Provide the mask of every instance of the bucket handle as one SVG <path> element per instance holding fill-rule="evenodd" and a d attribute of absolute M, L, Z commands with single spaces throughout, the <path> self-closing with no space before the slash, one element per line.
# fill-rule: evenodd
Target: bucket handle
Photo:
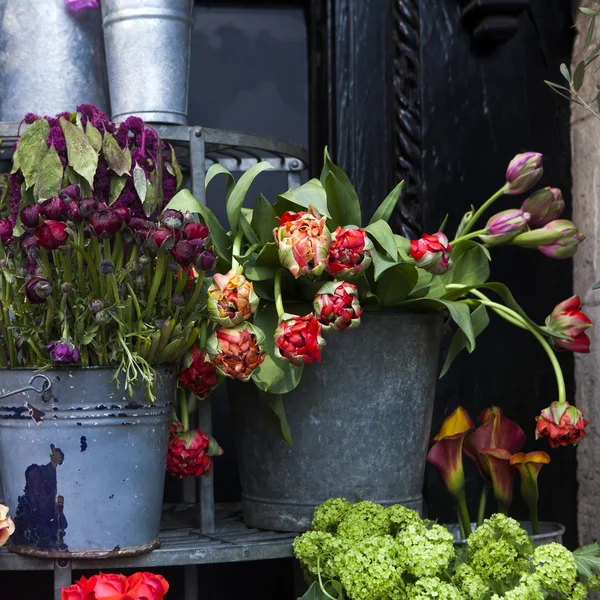
<path fill-rule="evenodd" d="M 4 399 L 4 398 L 28 391 L 33 391 L 42 394 L 46 396 L 50 390 L 52 386 L 52 382 L 49 377 L 43 374 L 36 374 L 29 379 L 28 385 L 18 389 L 6 393 L 0 394 L 0 399 Z M 41 387 L 38 389 L 34 384 L 35 379 L 42 379 Z"/>

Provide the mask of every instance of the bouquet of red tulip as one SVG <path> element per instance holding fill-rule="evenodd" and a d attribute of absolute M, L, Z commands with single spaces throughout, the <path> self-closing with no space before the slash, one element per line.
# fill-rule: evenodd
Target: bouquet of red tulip
<path fill-rule="evenodd" d="M 30 366 L 49 368 L 55 365 L 94 365 L 113 366 L 124 375 L 127 388 L 144 385 L 151 400 L 155 383 L 155 365 L 178 363 L 198 338 L 206 296 L 203 272 L 213 269 L 217 260 L 211 249 L 208 227 L 168 206 L 183 179 L 173 150 L 137 117 L 131 117 L 117 126 L 94 106 L 81 105 L 75 113 L 62 113 L 53 118 L 27 115 L 24 122 L 29 125 L 16 144 L 12 170 L 2 202 L 6 218 L 0 222 L 0 366 Z"/>
<path fill-rule="evenodd" d="M 277 398 L 298 386 L 304 366 L 321 361 L 324 335 L 359 327 L 362 311 L 391 307 L 448 312 L 457 327 L 442 371 L 443 375 L 461 350 L 474 351 L 476 337 L 488 326 L 490 310 L 536 337 L 550 357 L 557 376 L 559 404 L 565 401 L 564 380 L 553 350 L 590 351 L 585 329 L 592 323 L 580 310 L 577 296 L 557 305 L 543 327 L 532 322 L 504 284 L 489 282 L 490 249 L 505 244 L 537 249 L 550 258 L 563 259 L 573 256 L 584 237 L 572 222 L 559 218 L 565 206 L 560 190 L 548 187 L 532 193 L 518 208 L 504 210 L 491 217 L 484 227 L 476 228 L 480 218 L 499 198 L 528 192 L 542 177 L 542 155 L 531 152 L 518 155 L 508 164 L 504 185 L 477 209 L 465 214 L 452 240 L 442 231 L 412 241 L 393 233 L 388 223 L 402 190 L 402 182 L 384 200 L 366 226 L 362 226 L 359 198 L 345 173 L 332 162 L 326 150 L 321 179 L 313 179 L 298 188 L 285 192 L 271 205 L 261 194 L 252 210 L 243 207 L 244 197 L 253 179 L 271 165 L 262 162 L 242 176 L 236 184 L 231 174 L 217 164 L 207 172 L 207 186 L 218 173 L 228 177 L 226 206 L 231 232 L 224 231 L 208 208 L 201 205 L 185 190 L 170 206 L 178 210 L 197 213 L 210 228 L 222 273 L 214 275 L 207 302 L 212 331 L 186 360 L 181 382 L 199 397 L 205 397 L 223 377 L 256 383 L 260 390 Z M 277 405 L 277 414 L 282 417 L 282 407 Z"/>
<path fill-rule="evenodd" d="M 160 575 L 147 572 L 139 572 L 127 577 L 121 574 L 101 573 L 88 578 L 83 577 L 70 586 L 61 590 L 61 600 L 162 600 L 169 589 L 169 583 Z"/>

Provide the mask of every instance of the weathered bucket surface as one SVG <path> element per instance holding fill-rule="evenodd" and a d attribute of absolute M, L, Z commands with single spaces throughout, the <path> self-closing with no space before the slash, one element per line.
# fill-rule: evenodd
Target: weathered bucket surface
<path fill-rule="evenodd" d="M 41 115 L 54 115 L 63 111 L 73 111 L 78 104 L 91 103 L 108 112 L 108 89 L 100 13 L 99 9 L 87 9 L 76 13 L 66 8 L 64 0 L 3 0 L 0 4 L 0 121 L 20 121 L 29 111 Z"/>
<path fill-rule="evenodd" d="M 177 378 L 177 370 L 171 367 L 158 369 L 162 379 L 157 385 L 156 404 L 146 404 L 142 388 L 131 399 L 121 383 L 120 390 L 111 380 L 115 368 L 98 368 L 50 370 L 43 373 L 53 383 L 49 393 L 41 394 L 29 391 L 0 400 L 0 461 L 5 499 L 17 527 L 9 548 L 18 553 L 47 557 L 101 557 L 142 553 L 157 547 L 161 513 L 171 406 Z M 0 394 L 24 387 L 34 372 L 26 369 L 0 369 Z"/>
<path fill-rule="evenodd" d="M 192 26 L 193 0 L 102 0 L 101 4 L 113 121 L 121 121 L 133 114 L 151 122 L 187 124 L 188 83 Z"/>
<path fill-rule="evenodd" d="M 540 534 L 533 534 L 531 522 L 527 521 L 523 521 L 519 523 L 533 539 L 534 543 L 539 546 L 551 543 L 557 543 L 562 544 L 562 537 L 565 531 L 565 527 L 559 523 L 549 522 L 540 522 Z M 461 538 L 459 524 L 449 524 L 445 526 L 454 536 L 455 541 L 454 544 L 458 547 L 467 545 L 467 540 Z M 475 531 L 476 524 L 472 522 L 472 530 Z"/>
<path fill-rule="evenodd" d="M 306 367 L 300 385 L 292 392 L 282 396 L 293 439 L 292 447 L 282 440 L 272 412 L 254 385 L 231 383 L 229 394 L 242 488 L 244 519 L 249 526 L 284 531 L 303 531 L 309 528 L 315 507 L 331 497 L 345 497 L 351 500 L 370 500 L 387 505 L 399 503 L 421 511 L 425 462 L 429 439 L 443 323 L 442 313 L 421 314 L 397 311 L 364 314 L 359 329 L 327 335 L 322 364 Z"/>

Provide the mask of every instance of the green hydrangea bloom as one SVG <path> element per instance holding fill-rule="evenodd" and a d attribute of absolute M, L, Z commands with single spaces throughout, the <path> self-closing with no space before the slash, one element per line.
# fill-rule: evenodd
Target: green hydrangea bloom
<path fill-rule="evenodd" d="M 533 576 L 546 591 L 569 595 L 577 581 L 578 574 L 575 560 L 572 553 L 566 548 L 560 544 L 554 543 L 536 547 L 533 554 L 532 561 L 534 568 Z"/>
<path fill-rule="evenodd" d="M 369 501 L 362 501 L 353 505 L 347 510 L 338 527 L 337 533 L 339 536 L 354 539 L 362 539 L 379 535 L 387 535 L 390 530 L 390 520 L 386 509 L 382 506 Z"/>
<path fill-rule="evenodd" d="M 574 587 L 570 597 L 571 600 L 584 600 L 588 595 L 588 591 L 585 585 L 581 582 L 577 582 Z"/>
<path fill-rule="evenodd" d="M 486 595 L 489 590 L 489 588 L 482 579 L 472 568 L 469 564 L 463 563 L 457 567 L 453 577 L 453 583 L 460 591 L 463 597 L 467 600 L 480 600 Z"/>
<path fill-rule="evenodd" d="M 488 580 L 497 584 L 510 587 L 515 585 L 519 577 L 527 569 L 527 559 L 519 555 L 517 551 L 509 541 L 504 540 L 490 539 L 485 546 L 481 546 L 472 554 L 471 567 L 483 580 Z"/>
<path fill-rule="evenodd" d="M 326 501 L 315 509 L 312 521 L 311 528 L 316 531 L 321 531 L 331 533 L 335 533 L 339 524 L 347 512 L 351 505 L 345 498 L 333 498 Z"/>
<path fill-rule="evenodd" d="M 427 527 L 420 523 L 415 523 L 407 526 L 397 537 L 400 554 L 405 570 L 411 575 L 418 577 L 435 576 L 446 568 L 454 555 L 453 535 L 444 527 L 434 524 Z"/>
<path fill-rule="evenodd" d="M 377 536 L 347 544 L 343 552 L 338 553 L 334 559 L 335 567 L 339 575 L 339 579 L 349 598 L 353 600 L 387 600 L 401 585 L 401 578 L 396 566 L 398 561 L 398 550 L 396 541 L 391 535 Z"/>
<path fill-rule="evenodd" d="M 521 580 L 518 585 L 511 590 L 507 591 L 502 598 L 505 600 L 545 600 L 546 596 L 543 592 L 538 581 L 533 578 L 529 575 L 525 575 Z"/>
<path fill-rule="evenodd" d="M 391 523 L 391 534 L 396 535 L 405 529 L 409 524 L 422 522 L 418 512 L 401 505 L 394 505 L 386 509 Z"/>
<path fill-rule="evenodd" d="M 300 536 L 296 537 L 293 543 L 294 553 L 305 569 L 316 578 L 320 569 L 321 576 L 325 579 L 332 579 L 336 577 L 337 573 L 334 566 L 334 558 L 338 552 L 342 549 L 343 544 L 331 534 L 325 532 L 315 531 L 308 531 Z"/>
<path fill-rule="evenodd" d="M 442 581 L 438 578 L 434 577 L 426 577 L 419 580 L 407 589 L 407 597 L 413 600 L 462 600 L 458 589 L 451 584 Z"/>
<path fill-rule="evenodd" d="M 469 550 L 473 553 L 486 548 L 492 542 L 496 540 L 502 540 L 509 543 L 517 552 L 521 556 L 528 556 L 533 552 L 533 547 L 528 535 L 521 527 L 518 522 L 500 513 L 496 513 L 489 518 L 470 535 L 467 541 Z"/>
<path fill-rule="evenodd" d="M 596 592 L 600 591 L 600 574 L 595 574 L 587 583 L 587 587 L 588 587 L 590 591 Z"/>

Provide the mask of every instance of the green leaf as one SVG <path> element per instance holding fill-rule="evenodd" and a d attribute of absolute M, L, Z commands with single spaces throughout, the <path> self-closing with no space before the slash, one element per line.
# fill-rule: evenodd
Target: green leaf
<path fill-rule="evenodd" d="M 122 191 L 126 184 L 128 177 L 128 175 L 119 176 L 114 173 L 110 173 L 110 186 L 109 201 L 109 205 L 116 201 L 120 196 Z"/>
<path fill-rule="evenodd" d="M 269 394 L 264 392 L 260 392 L 261 396 L 265 398 L 269 406 L 279 420 L 282 434 L 284 440 L 287 444 L 292 445 L 292 437 L 286 415 L 282 396 L 279 394 Z"/>
<path fill-rule="evenodd" d="M 288 210 L 298 211 L 298 207 L 306 209 L 310 206 L 314 208 L 320 215 L 330 218 L 330 214 L 327 205 L 327 195 L 324 188 L 318 179 L 312 179 L 298 188 L 288 190 L 283 194 L 279 195 L 277 202 L 274 207 L 277 215 L 281 215 Z"/>
<path fill-rule="evenodd" d="M 262 391 L 277 395 L 287 393 L 296 388 L 302 375 L 303 366 L 296 367 L 286 361 L 276 358 L 274 354 L 274 333 L 279 321 L 274 303 L 261 301 L 258 310 L 254 316 L 254 324 L 261 329 L 265 334 L 264 348 L 267 354 L 259 369 L 253 374 L 252 379 L 257 387 Z"/>
<path fill-rule="evenodd" d="M 273 169 L 273 165 L 266 161 L 261 161 L 252 167 L 242 175 L 231 192 L 227 200 L 226 209 L 228 219 L 233 235 L 237 232 L 239 218 L 244 200 L 249 189 L 255 178 L 263 171 Z"/>
<path fill-rule="evenodd" d="M 350 180 L 345 172 L 339 167 L 333 163 L 326 146 L 324 153 L 324 163 L 320 178 L 321 183 L 327 191 L 327 202 L 330 207 L 332 199 L 327 184 L 327 180 L 330 175 L 333 176 L 338 183 L 335 187 L 335 196 L 334 201 L 343 208 L 343 222 L 337 224 L 342 226 L 349 225 L 355 225 L 360 227 L 362 222 L 361 217 L 360 202 L 357 194 Z"/>
<path fill-rule="evenodd" d="M 376 210 L 369 223 L 370 224 L 380 220 L 388 221 L 397 205 L 399 199 L 402 193 L 404 186 L 404 179 L 393 189 Z"/>
<path fill-rule="evenodd" d="M 415 286 L 418 280 L 418 275 L 416 267 L 406 264 L 397 264 L 382 273 L 380 277 L 374 286 L 373 291 L 379 299 L 383 307 L 391 307 L 397 305 L 405 300 Z"/>
<path fill-rule="evenodd" d="M 318 583 L 319 582 L 313 582 L 309 588 L 306 592 L 302 597 L 298 598 L 298 600 L 330 600 L 326 594 L 322 591 Z"/>
<path fill-rule="evenodd" d="M 179 190 L 181 186 L 183 179 L 182 172 L 177 159 L 176 154 L 174 147 L 170 144 L 171 152 L 171 166 L 174 171 L 176 179 L 176 189 Z"/>
<path fill-rule="evenodd" d="M 456 283 L 464 285 L 476 285 L 484 283 L 488 279 L 490 274 L 488 252 L 484 247 L 473 241 L 468 240 L 461 243 L 452 254 L 452 258 L 454 262 L 454 267 L 440 278 L 444 284 Z"/>
<path fill-rule="evenodd" d="M 46 143 L 49 133 L 49 127 L 48 122 L 40 118 L 28 127 L 21 137 L 18 144 L 17 149 L 13 157 L 13 168 L 11 172 L 14 173 L 19 167 L 22 171 L 27 189 L 33 187 L 37 182 L 42 161 L 48 151 L 48 147 Z"/>
<path fill-rule="evenodd" d="M 586 66 L 585 61 L 581 60 L 578 64 L 574 72 L 572 84 L 575 90 L 578 91 L 581 87 L 584 81 L 585 73 Z"/>
<path fill-rule="evenodd" d="M 274 209 L 264 195 L 260 194 L 255 204 L 251 224 L 253 228 L 257 233 L 261 243 L 265 244 L 273 241 L 274 237 L 273 231 L 278 225 L 277 217 Z"/>
<path fill-rule="evenodd" d="M 596 541 L 595 543 L 576 549 L 573 553 L 578 573 L 587 580 L 591 579 L 600 572 L 600 545 Z"/>
<path fill-rule="evenodd" d="M 585 7 L 579 7 L 579 11 L 588 16 L 590 16 L 594 17 L 598 16 L 600 11 L 596 10 L 598 9 L 593 9 Z"/>
<path fill-rule="evenodd" d="M 570 85 L 571 83 L 571 79 L 568 67 L 564 62 L 560 66 L 560 71 L 563 76 Z"/>
<path fill-rule="evenodd" d="M 455 333 L 451 342 L 445 362 L 440 375 L 440 378 L 445 375 L 455 358 L 463 349 L 467 347 L 468 341 L 463 331 L 459 328 Z M 489 323 L 489 316 L 485 305 L 480 305 L 472 311 L 470 316 L 475 337 L 482 333 Z"/>
<path fill-rule="evenodd" d="M 94 177 L 98 163 L 98 154 L 92 146 L 88 138 L 83 130 L 62 117 L 60 121 L 65 138 L 67 149 L 68 159 L 68 163 L 74 170 L 79 175 L 93 188 L 93 183 Z"/>
<path fill-rule="evenodd" d="M 108 167 L 118 175 L 124 175 L 130 172 L 131 166 L 131 154 L 128 148 L 121 149 L 115 138 L 109 133 L 105 131 L 103 141 L 103 154 L 106 160 Z"/>
<path fill-rule="evenodd" d="M 267 267 L 263 267 L 249 264 L 245 264 L 244 267 L 244 274 L 247 278 L 252 281 L 263 281 L 267 280 L 274 279 L 277 270 Z"/>
<path fill-rule="evenodd" d="M 236 183 L 234 176 L 224 167 L 217 162 L 210 167 L 206 173 L 205 180 L 205 189 L 207 189 L 210 183 L 216 175 L 222 174 L 226 176 L 226 201 L 228 200 L 231 193 Z"/>
<path fill-rule="evenodd" d="M 338 226 L 342 227 L 349 224 L 348 217 L 345 207 L 346 200 L 341 182 L 331 173 L 327 173 L 324 183 L 327 199 L 327 205 L 331 218 L 326 222 L 330 230 L 335 230 Z"/>
<path fill-rule="evenodd" d="M 85 133 L 89 140 L 91 145 L 98 154 L 102 148 L 103 144 L 103 140 L 102 135 L 97 128 L 89 122 L 87 123 Z"/>
<path fill-rule="evenodd" d="M 146 174 L 143 168 L 136 163 L 133 172 L 133 177 L 134 187 L 142 204 L 145 202 L 147 192 L 148 184 L 146 177 Z"/>
<path fill-rule="evenodd" d="M 398 264 L 396 261 L 392 261 L 388 259 L 384 256 L 377 250 L 373 249 L 371 253 L 372 258 L 373 262 L 374 274 L 373 276 L 376 283 L 384 272 Z"/>
<path fill-rule="evenodd" d="M 592 42 L 595 26 L 595 19 L 591 19 L 588 29 L 586 37 L 585 45 L 584 46 L 584 50 L 588 50 Z"/>
<path fill-rule="evenodd" d="M 380 220 L 368 225 L 365 229 L 370 235 L 386 252 L 389 258 L 394 261 L 397 260 L 398 254 L 396 241 L 393 233 L 387 222 L 383 220 Z"/>
<path fill-rule="evenodd" d="M 258 237 L 243 213 L 240 213 L 239 218 L 239 224 L 247 240 L 252 244 L 260 244 L 260 241 Z"/>
<path fill-rule="evenodd" d="M 62 186 L 63 172 L 63 168 L 57 152 L 54 147 L 50 147 L 41 164 L 37 183 L 34 189 L 34 195 L 39 202 L 57 196 Z"/>
<path fill-rule="evenodd" d="M 263 248 L 259 253 L 256 259 L 256 266 L 267 267 L 273 269 L 281 268 L 281 264 L 279 260 L 278 247 L 276 242 L 270 242 L 265 244 Z"/>
<path fill-rule="evenodd" d="M 187 212 L 198 214 L 201 216 L 204 222 L 209 228 L 215 251 L 221 258 L 231 264 L 231 250 L 232 242 L 227 233 L 209 208 L 200 204 L 193 196 L 189 190 L 183 189 L 176 194 L 165 209 L 179 210 L 184 213 Z"/>
<path fill-rule="evenodd" d="M 147 185 L 146 188 L 146 192 L 144 200 L 142 202 L 142 207 L 146 216 L 149 217 L 156 210 L 158 203 L 155 194 L 155 189 L 153 185 Z"/>

